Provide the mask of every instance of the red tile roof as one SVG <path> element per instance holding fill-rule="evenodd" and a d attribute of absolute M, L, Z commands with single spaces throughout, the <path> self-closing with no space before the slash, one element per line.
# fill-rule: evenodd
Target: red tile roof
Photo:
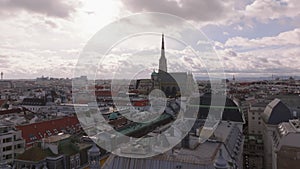
<path fill-rule="evenodd" d="M 98 96 L 100 96 L 105 97 L 103 96 L 111 97 L 112 96 L 112 92 L 109 90 L 104 90 L 102 91 L 95 91 L 95 95 Z"/>
<path fill-rule="evenodd" d="M 51 132 L 52 136 L 63 131 L 61 130 L 67 130 L 74 127 L 76 131 L 80 131 L 81 126 L 76 116 L 71 116 L 73 117 L 65 117 L 57 119 L 50 120 L 36 123 L 23 125 L 16 126 L 16 128 L 22 131 L 22 136 L 26 141 L 26 145 L 29 146 L 33 143 L 37 141 L 42 139 L 44 136 L 49 137 L 47 130 Z M 56 133 L 54 132 L 57 131 Z"/>

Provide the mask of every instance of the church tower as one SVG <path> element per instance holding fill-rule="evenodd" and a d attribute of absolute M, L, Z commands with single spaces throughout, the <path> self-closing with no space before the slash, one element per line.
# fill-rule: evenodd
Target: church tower
<path fill-rule="evenodd" d="M 88 157 L 89 165 L 90 169 L 101 169 L 100 164 L 100 154 L 101 156 L 100 150 L 96 145 L 95 143 L 94 143 L 91 149 L 88 150 Z"/>
<path fill-rule="evenodd" d="M 167 61 L 165 55 L 164 40 L 164 34 L 162 34 L 162 41 L 161 52 L 161 56 L 159 60 L 159 72 L 162 71 L 167 72 Z"/>

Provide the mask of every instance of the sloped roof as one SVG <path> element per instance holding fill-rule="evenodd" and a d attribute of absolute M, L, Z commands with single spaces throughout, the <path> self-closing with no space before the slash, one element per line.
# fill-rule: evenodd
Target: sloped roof
<path fill-rule="evenodd" d="M 161 71 L 162 72 L 158 72 L 160 73 L 158 74 L 162 83 L 176 83 L 176 82 L 180 84 L 183 83 L 185 83 L 187 79 L 187 73 L 185 72 L 179 72 L 169 73 Z"/>
<path fill-rule="evenodd" d="M 280 123 L 284 122 L 288 122 L 292 117 L 291 113 L 289 109 L 281 100 L 276 98 L 276 99 L 269 103 L 265 109 L 263 115 L 262 113 L 262 117 L 265 123 L 274 125 L 278 125 Z"/>
<path fill-rule="evenodd" d="M 44 99 L 34 98 L 24 98 L 22 102 L 22 105 L 37 106 L 44 106 L 46 105 L 46 101 Z"/>
<path fill-rule="evenodd" d="M 199 112 L 198 117 L 202 119 L 206 119 L 208 115 L 210 108 L 217 109 L 223 109 L 222 120 L 229 121 L 240 122 L 244 122 L 243 114 L 242 113 L 239 109 L 239 107 L 235 104 L 233 100 L 229 98 L 226 98 L 225 105 L 217 105 L 211 106 L 211 102 L 212 96 L 210 93 L 207 93 L 200 97 L 200 99 Z M 218 99 L 218 95 L 214 96 L 214 99 Z M 219 98 L 220 100 L 222 99 L 220 98 Z"/>
<path fill-rule="evenodd" d="M 43 150 L 42 148 L 36 146 L 26 150 L 25 152 L 17 157 L 17 159 L 21 160 L 30 161 L 40 161 L 49 156 L 51 157 L 55 157 L 55 154 L 54 154 L 48 149 Z"/>
<path fill-rule="evenodd" d="M 44 136 L 45 133 L 47 137 L 46 131 L 49 130 L 52 134 L 56 133 L 54 131 L 55 128 L 59 133 L 60 131 L 61 133 L 62 129 L 66 129 L 67 127 L 71 128 L 73 125 L 78 131 L 79 126 L 79 122 L 76 116 L 73 116 L 69 117 L 64 117 L 62 118 L 45 121 L 29 124 L 16 126 L 17 129 L 22 130 L 22 136 L 25 140 L 27 145 L 35 141 L 42 139 Z M 40 135 L 41 133 L 41 137 Z"/>

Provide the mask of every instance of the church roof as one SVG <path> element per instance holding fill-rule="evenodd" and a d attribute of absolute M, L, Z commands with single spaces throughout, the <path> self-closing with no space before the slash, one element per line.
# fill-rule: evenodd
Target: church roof
<path fill-rule="evenodd" d="M 184 83 L 186 82 L 188 77 L 186 72 L 179 72 L 169 73 L 161 71 L 159 73 L 159 77 L 162 83 L 176 83 L 176 82 L 180 84 L 180 83 Z"/>

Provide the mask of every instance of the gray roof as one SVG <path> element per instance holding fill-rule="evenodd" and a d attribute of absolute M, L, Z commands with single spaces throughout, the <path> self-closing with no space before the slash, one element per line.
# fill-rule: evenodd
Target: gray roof
<path fill-rule="evenodd" d="M 284 122 L 288 122 L 292 117 L 291 113 L 288 107 L 280 100 L 276 98 L 276 99 L 269 103 L 265 109 L 263 115 L 262 113 L 262 117 L 265 123 L 274 125 L 278 125 L 280 123 Z"/>
<path fill-rule="evenodd" d="M 280 99 L 287 107 L 291 108 L 295 108 L 300 107 L 300 96 L 298 95 L 277 95 L 276 98 Z"/>
<path fill-rule="evenodd" d="M 168 73 L 161 71 L 159 74 L 160 79 L 162 83 L 175 83 L 177 82 L 179 84 L 186 83 L 187 81 L 188 74 L 185 72 L 180 72 Z"/>
<path fill-rule="evenodd" d="M 242 113 L 239 108 L 233 100 L 227 97 L 226 98 L 225 105 L 221 105 L 211 106 L 212 93 L 206 93 L 200 97 L 200 102 L 198 118 L 202 119 L 206 119 L 208 115 L 210 108 L 218 109 L 222 109 L 223 107 L 222 120 L 228 121 L 239 122 L 244 123 L 244 118 Z M 222 100 L 223 96 L 222 97 L 215 94 L 214 99 L 218 100 Z"/>
<path fill-rule="evenodd" d="M 180 168 L 197 169 L 201 168 L 214 169 L 214 165 L 218 158 L 218 154 L 219 150 L 223 148 L 227 157 L 223 160 L 228 160 L 232 157 L 238 157 L 234 152 L 242 153 L 242 144 L 238 144 L 239 141 L 240 131 L 237 126 L 238 123 L 229 124 L 232 122 L 228 122 L 222 121 L 218 126 L 216 130 L 213 138 L 205 142 L 189 148 L 185 148 L 176 146 L 174 149 L 159 155 L 153 157 L 145 158 L 131 158 L 111 155 L 102 168 L 107 169 L 121 168 L 134 169 L 141 169 L 139 168 L 148 169 L 158 168 L 169 169 Z M 198 137 L 190 135 L 190 145 L 193 142 L 199 142 Z M 221 165 L 219 166 L 224 166 L 222 162 L 217 164 Z M 234 148 L 238 145 L 238 149 Z"/>

